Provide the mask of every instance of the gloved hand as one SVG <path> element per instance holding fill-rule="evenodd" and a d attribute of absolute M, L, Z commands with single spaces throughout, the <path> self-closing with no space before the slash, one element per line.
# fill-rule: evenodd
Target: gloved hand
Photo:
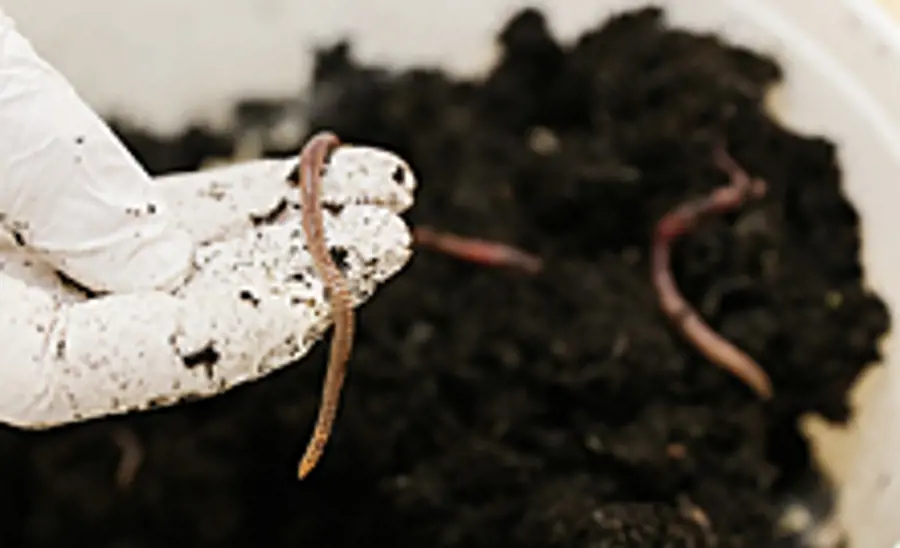
<path fill-rule="evenodd" d="M 43 428 L 218 394 L 239 383 L 256 379 L 305 355 L 331 324 L 330 307 L 301 229 L 300 192 L 288 181 L 297 159 L 256 161 L 207 171 L 151 179 L 108 128 L 80 98 L 63 77 L 38 56 L 0 10 L 0 421 L 24 428 Z M 378 286 L 400 271 L 410 258 L 411 234 L 399 215 L 412 205 L 416 181 L 407 163 L 391 153 L 375 148 L 343 146 L 332 154 L 322 180 L 326 240 L 334 256 L 339 256 L 356 307 L 370 297 Z"/>

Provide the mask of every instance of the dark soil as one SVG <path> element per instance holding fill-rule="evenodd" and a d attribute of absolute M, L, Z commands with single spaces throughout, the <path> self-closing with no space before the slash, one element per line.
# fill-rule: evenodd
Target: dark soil
<path fill-rule="evenodd" d="M 301 364 L 213 400 L 38 434 L 1 433 L 0 458 L 3 547 L 11 547 L 396 547 L 760 547 L 792 545 L 774 534 L 780 496 L 810 473 L 808 446 L 796 429 L 798 416 L 811 411 L 840 422 L 848 417 L 846 390 L 878 355 L 876 340 L 890 324 L 884 304 L 862 288 L 857 212 L 842 196 L 834 146 L 824 139 L 795 136 L 762 112 L 764 93 L 782 77 L 774 60 L 700 36 L 666 28 L 660 12 L 649 10 L 621 16 L 566 47 L 549 38 L 539 13 L 523 12 L 501 33 L 506 55 L 484 82 L 456 81 L 436 69 L 395 73 L 356 64 L 347 45 L 321 52 L 314 101 L 314 127 L 333 129 L 346 140 L 388 146 L 411 160 L 423 183 L 410 222 L 516 244 L 544 256 L 547 267 L 538 276 L 474 266 L 424 250 L 361 311 L 358 342 L 335 435 L 317 472 L 304 483 L 294 480 L 295 466 L 314 421 L 327 345 L 323 343 Z M 675 272 L 684 292 L 714 327 L 762 363 L 771 376 L 777 397 L 768 404 L 684 343 L 657 308 L 646 255 L 654 222 L 677 204 L 728 182 L 712 163 L 711 150 L 721 140 L 750 172 L 769 181 L 769 195 L 733 215 L 711 220 L 675 247 Z M 128 144 L 154 172 L 196 168 L 204 158 L 229 151 L 232 140 L 197 129 L 175 143 L 120 129 Z M 132 487 L 120 490 L 115 482 L 121 432 L 133 432 L 145 455 Z"/>

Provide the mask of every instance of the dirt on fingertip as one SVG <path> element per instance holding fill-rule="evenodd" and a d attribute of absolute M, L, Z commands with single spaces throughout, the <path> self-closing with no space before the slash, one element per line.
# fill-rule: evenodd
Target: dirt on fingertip
<path fill-rule="evenodd" d="M 357 342 L 336 428 L 320 465 L 306 481 L 297 482 L 294 469 L 315 420 L 327 351 L 322 343 L 301 363 L 214 399 L 37 434 L 1 433 L 3 547 L 344 547 L 371 546 L 456 548 L 605 547 L 800 547 L 797 537 L 778 531 L 784 493 L 817 472 L 797 420 L 809 412 L 840 423 L 849 417 L 847 390 L 880 355 L 877 342 L 891 323 L 884 302 L 864 287 L 858 213 L 845 197 L 835 145 L 825 138 L 797 135 L 766 114 L 766 96 L 784 76 L 776 60 L 709 36 L 671 28 L 657 8 L 621 13 L 565 45 L 551 36 L 541 12 L 524 9 L 497 32 L 504 53 L 486 79 L 461 81 L 436 67 L 396 70 L 358 64 L 350 41 L 319 51 L 310 103 L 312 131 L 329 128 L 348 142 L 385 146 L 407 158 L 420 180 L 416 204 L 407 216 L 411 224 L 513 244 L 543 258 L 539 274 L 473 265 L 424 248 L 359 311 Z M 684 294 L 711 326 L 760 363 L 772 379 L 774 398 L 767 402 L 685 342 L 659 308 L 647 257 L 654 225 L 669 209 L 728 183 L 711 156 L 720 142 L 750 174 L 767 181 L 768 193 L 732 213 L 711 218 L 673 246 L 673 271 Z M 194 168 L 235 148 L 234 137 L 195 128 L 182 139 L 163 140 L 118 123 L 115 130 L 154 174 Z M 116 485 L 124 429 L 138 441 L 142 459 L 129 485 Z M 296 153 L 299 143 L 266 149 L 268 155 Z"/>

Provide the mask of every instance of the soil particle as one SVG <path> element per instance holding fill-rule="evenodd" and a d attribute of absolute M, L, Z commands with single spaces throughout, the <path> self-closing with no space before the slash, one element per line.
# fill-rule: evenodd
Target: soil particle
<path fill-rule="evenodd" d="M 657 9 L 624 14 L 565 46 L 550 37 L 539 12 L 522 11 L 498 35 L 505 54 L 484 82 L 453 80 L 435 67 L 395 73 L 355 63 L 349 43 L 318 53 L 312 129 L 332 129 L 345 140 L 388 146 L 410 160 L 422 182 L 410 222 L 521 246 L 542 256 L 545 267 L 535 275 L 478 267 L 424 250 L 360 312 L 358 340 L 335 434 L 323 461 L 308 481 L 294 480 L 295 465 L 314 421 L 327 345 L 320 344 L 302 364 L 209 401 L 39 434 L 4 433 L 0 437 L 4 546 L 57 547 L 78 536 L 86 546 L 101 547 L 391 546 L 398 547 L 749 547 L 794 545 L 774 534 L 781 492 L 810 474 L 809 448 L 796 427 L 799 415 L 812 412 L 840 422 L 848 417 L 846 389 L 879 354 L 876 342 L 890 325 L 885 305 L 863 287 L 857 212 L 844 198 L 834 145 L 821 138 L 796 136 L 765 115 L 763 98 L 782 75 L 775 61 L 707 37 L 670 29 Z M 766 198 L 703 224 L 673 247 L 673 270 L 683 293 L 713 327 L 759 362 L 771 377 L 776 397 L 764 404 L 747 387 L 687 346 L 659 310 L 651 281 L 648 251 L 655 221 L 677 204 L 728 183 L 713 163 L 712 150 L 721 141 L 750 173 L 768 182 Z M 153 172 L 195 168 L 228 137 L 192 133 L 183 140 L 164 142 L 119 127 L 119 132 Z M 142 441 L 142 468 L 127 493 L 116 488 L 116 431 L 124 424 Z"/>

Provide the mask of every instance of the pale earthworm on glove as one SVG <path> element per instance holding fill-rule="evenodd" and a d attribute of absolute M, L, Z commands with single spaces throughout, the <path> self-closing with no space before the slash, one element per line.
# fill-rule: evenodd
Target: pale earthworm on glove
<path fill-rule="evenodd" d="M 298 166 L 300 183 L 302 222 L 307 239 L 309 252 L 324 283 L 331 305 L 334 330 L 320 406 L 312 438 L 298 466 L 298 478 L 304 479 L 320 459 L 331 433 L 338 409 L 341 389 L 346 375 L 346 369 L 352 348 L 354 328 L 354 317 L 351 296 L 343 275 L 332 258 L 325 241 L 323 215 L 320 193 L 321 175 L 328 155 L 341 144 L 337 136 L 329 132 L 320 132 L 313 136 L 302 149 Z"/>

